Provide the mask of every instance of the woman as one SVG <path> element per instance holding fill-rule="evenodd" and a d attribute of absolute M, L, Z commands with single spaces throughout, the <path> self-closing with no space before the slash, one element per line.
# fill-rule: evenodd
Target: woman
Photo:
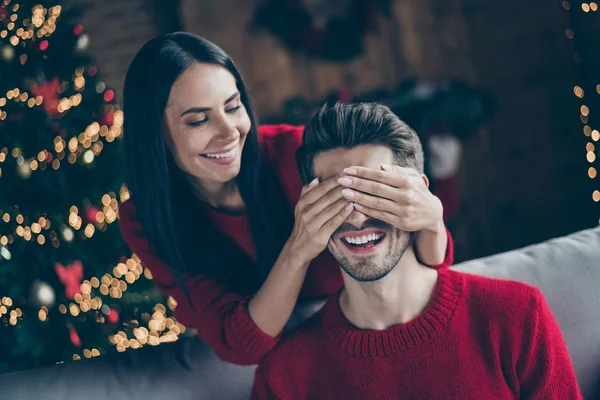
<path fill-rule="evenodd" d="M 173 33 L 150 40 L 142 47 L 129 67 L 124 90 L 126 173 L 132 199 L 121 205 L 120 219 L 123 236 L 131 248 L 151 271 L 158 288 L 179 302 L 174 316 L 183 324 L 197 329 L 200 336 L 222 360 L 238 364 L 256 364 L 275 345 L 291 314 L 298 299 L 314 299 L 332 294 L 343 285 L 339 269 L 333 258 L 324 250 L 331 234 L 354 209 L 341 194 L 342 186 L 330 180 L 302 188 L 294 156 L 301 142 L 302 128 L 284 125 L 258 128 L 244 81 L 229 56 L 211 42 L 187 33 Z M 437 226 L 417 235 L 417 250 L 423 262 L 429 265 L 446 266 L 452 263 L 452 246 L 441 219 L 441 206 L 433 201 L 415 207 L 422 219 L 412 230 L 421 231 L 424 226 Z"/>

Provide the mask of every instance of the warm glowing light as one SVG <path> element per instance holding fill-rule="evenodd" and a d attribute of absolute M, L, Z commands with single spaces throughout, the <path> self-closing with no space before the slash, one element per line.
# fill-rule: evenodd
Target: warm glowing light
<path fill-rule="evenodd" d="M 589 109 L 586 105 L 582 105 L 580 109 L 581 115 L 586 116 L 590 115 L 589 114 Z"/>
<path fill-rule="evenodd" d="M 586 151 L 591 152 L 593 152 L 595 149 L 595 145 L 594 147 L 593 143 L 587 143 L 586 147 Z"/>

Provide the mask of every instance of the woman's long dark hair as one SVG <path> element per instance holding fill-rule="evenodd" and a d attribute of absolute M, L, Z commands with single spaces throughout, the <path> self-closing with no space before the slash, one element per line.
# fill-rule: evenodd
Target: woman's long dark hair
<path fill-rule="evenodd" d="M 126 180 L 136 212 L 150 243 L 158 254 L 170 267 L 179 283 L 183 284 L 183 273 L 202 272 L 230 281 L 237 278 L 227 272 L 232 268 L 229 264 L 246 256 L 230 241 L 216 231 L 207 232 L 206 226 L 197 226 L 211 223 L 207 216 L 196 210 L 199 206 L 183 173 L 175 164 L 164 140 L 164 112 L 172 85 L 185 70 L 196 63 L 208 63 L 222 66 L 234 76 L 241 98 L 252 124 L 243 148 L 240 171 L 237 178 L 240 192 L 245 204 L 258 259 L 258 268 L 252 273 L 257 285 L 263 282 L 279 254 L 285 240 L 290 231 L 289 222 L 281 223 L 283 208 L 280 203 L 284 198 L 275 186 L 265 187 L 263 182 L 272 182 L 261 160 L 256 120 L 243 78 L 229 56 L 212 42 L 188 33 L 178 32 L 157 37 L 147 42 L 136 55 L 127 72 L 124 88 L 124 142 L 126 157 Z"/>

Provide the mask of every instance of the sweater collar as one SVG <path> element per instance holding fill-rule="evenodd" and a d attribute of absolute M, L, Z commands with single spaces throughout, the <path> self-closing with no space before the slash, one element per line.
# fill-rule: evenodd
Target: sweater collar
<path fill-rule="evenodd" d="M 462 294 L 463 282 L 461 274 L 447 268 L 438 271 L 438 277 L 431 301 L 425 310 L 413 320 L 384 330 L 362 330 L 355 327 L 346 319 L 341 310 L 339 303 L 339 297 L 341 290 L 328 301 L 323 310 L 322 317 L 326 335 L 338 346 L 349 355 L 368 357 L 369 356 L 381 356 L 394 353 L 409 348 L 414 347 L 430 339 L 444 330 L 450 323 Z"/>

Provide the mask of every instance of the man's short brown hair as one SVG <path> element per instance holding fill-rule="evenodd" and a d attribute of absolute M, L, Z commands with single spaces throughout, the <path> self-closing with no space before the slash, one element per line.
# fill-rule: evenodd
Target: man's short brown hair
<path fill-rule="evenodd" d="M 387 107 L 376 103 L 343 104 L 339 102 L 332 106 L 325 105 L 314 115 L 305 129 L 303 136 L 303 144 L 296 154 L 298 168 L 304 185 L 314 179 L 313 166 L 314 157 L 319 153 L 339 148 L 352 148 L 362 145 L 381 145 L 390 148 L 394 154 L 398 165 L 413 168 L 422 174 L 424 169 L 424 157 L 421 143 L 416 133 Z"/>

